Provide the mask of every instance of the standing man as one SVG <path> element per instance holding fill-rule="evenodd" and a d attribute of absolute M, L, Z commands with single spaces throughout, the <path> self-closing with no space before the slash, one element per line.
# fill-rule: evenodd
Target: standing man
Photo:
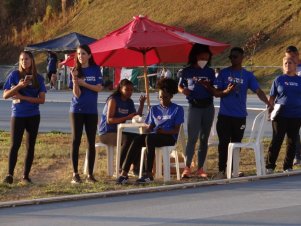
<path fill-rule="evenodd" d="M 246 107 L 247 91 L 249 89 L 256 93 L 259 99 L 265 103 L 269 108 L 270 105 L 265 93 L 261 90 L 254 74 L 246 70 L 241 66 L 244 58 L 244 52 L 242 48 L 238 47 L 233 47 L 230 52 L 229 58 L 231 62 L 231 66 L 220 71 L 220 73 L 215 82 L 218 90 L 226 90 L 230 84 L 234 85 L 233 90 L 226 95 L 221 96 L 220 107 L 216 127 L 219 140 L 218 150 L 219 154 L 219 172 L 216 178 L 221 179 L 225 178 L 225 173 L 228 154 L 228 144 L 231 142 L 241 142 L 245 131 L 247 111 Z"/>
<path fill-rule="evenodd" d="M 297 64 L 296 70 L 296 74 L 299 76 L 301 76 L 301 61 L 299 57 L 299 53 L 297 48 L 294 46 L 288 46 L 286 50 L 285 55 L 287 57 L 292 57 Z M 300 140 L 300 136 L 298 132 L 298 136 L 296 142 L 296 147 L 295 154 L 294 165 L 300 165 L 301 161 L 301 155 L 300 151 L 301 147 Z"/>
<path fill-rule="evenodd" d="M 50 86 L 50 90 L 55 89 L 55 84 L 57 80 L 57 75 L 56 77 L 57 69 L 57 61 L 58 61 L 56 53 L 50 51 L 48 52 L 47 63 L 47 76 L 49 80 Z"/>

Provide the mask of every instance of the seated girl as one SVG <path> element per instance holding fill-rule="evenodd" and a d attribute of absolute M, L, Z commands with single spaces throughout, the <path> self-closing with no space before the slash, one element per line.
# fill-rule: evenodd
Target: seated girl
<path fill-rule="evenodd" d="M 147 147 L 147 153 L 146 174 L 137 180 L 138 183 L 147 183 L 153 181 L 152 171 L 154 160 L 156 147 L 169 146 L 175 145 L 181 124 L 184 122 L 184 111 L 183 107 L 171 102 L 172 96 L 178 92 L 177 83 L 172 79 L 164 78 L 158 82 L 159 96 L 160 104 L 153 106 L 148 114 L 146 121 L 148 134 L 142 134 L 135 137 L 131 143 L 126 157 L 122 166 L 122 173 L 115 183 L 120 184 L 125 184 L 128 180 L 128 173 L 131 165 L 137 157 L 140 157 L 142 147 Z"/>
<path fill-rule="evenodd" d="M 137 113 L 133 101 L 131 98 L 133 91 L 133 83 L 127 79 L 122 79 L 119 84 L 116 91 L 111 95 L 108 98 L 104 107 L 99 126 L 100 142 L 112 146 L 116 146 L 117 138 L 117 126 L 119 123 L 123 123 L 137 115 L 142 115 L 145 100 L 145 96 L 140 95 L 140 105 Z M 137 134 L 127 132 L 123 132 L 122 140 L 122 144 L 121 157 L 120 164 L 122 165 L 127 153 L 127 151 L 132 140 Z M 138 156 L 134 163 L 134 168 L 137 172 L 139 169 L 139 164 L 140 160 Z"/>

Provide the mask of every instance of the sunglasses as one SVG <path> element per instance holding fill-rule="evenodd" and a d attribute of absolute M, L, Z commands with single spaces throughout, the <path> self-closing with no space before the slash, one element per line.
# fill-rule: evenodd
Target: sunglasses
<path fill-rule="evenodd" d="M 229 55 L 229 59 L 236 59 L 240 56 L 237 55 Z"/>

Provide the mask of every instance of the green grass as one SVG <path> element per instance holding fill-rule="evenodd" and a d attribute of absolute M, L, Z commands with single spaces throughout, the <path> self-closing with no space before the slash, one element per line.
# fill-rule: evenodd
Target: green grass
<path fill-rule="evenodd" d="M 0 182 L 0 201 L 6 201 L 47 197 L 108 191 L 121 190 L 142 187 L 134 184 L 135 178 L 130 178 L 130 184 L 125 186 L 115 185 L 115 178 L 106 176 L 106 154 L 105 150 L 100 150 L 97 159 L 98 163 L 95 172 L 95 177 L 100 181 L 95 184 L 89 184 L 85 183 L 75 186 L 70 183 L 72 175 L 72 169 L 70 157 L 70 145 L 71 143 L 70 134 L 58 133 L 40 133 L 36 144 L 35 157 L 33 166 L 30 174 L 34 184 L 30 185 L 25 185 L 17 182 L 21 179 L 24 161 L 24 145 L 20 147 L 18 161 L 16 167 L 13 185 L 7 185 Z M 8 153 L 10 144 L 10 138 L 8 133 L 4 132 L 0 132 L 1 145 L 0 156 L 0 180 L 3 180 L 7 172 Z M 241 159 L 240 170 L 247 175 L 256 175 L 255 159 L 253 152 L 246 150 L 241 150 Z M 207 171 L 209 176 L 209 180 L 212 180 L 217 172 L 217 152 L 216 148 L 210 148 L 207 157 Z M 86 146 L 86 140 L 83 138 L 80 150 L 79 165 L 79 172 L 82 172 Z M 279 157 L 276 170 L 281 172 L 284 153 L 284 150 L 282 150 Z M 162 179 L 156 179 L 154 183 L 145 186 L 159 186 L 163 184 Z M 166 184 L 184 183 L 187 181 L 176 181 L 174 174 L 171 181 Z M 269 139 L 264 139 L 264 149 L 266 150 L 269 143 Z M 203 181 L 194 177 L 188 181 L 190 182 Z M 286 147 L 283 144 L 283 149 Z"/>

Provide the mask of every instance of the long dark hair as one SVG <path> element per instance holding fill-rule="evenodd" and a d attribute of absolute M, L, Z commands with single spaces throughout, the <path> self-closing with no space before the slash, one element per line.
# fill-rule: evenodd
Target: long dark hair
<path fill-rule="evenodd" d="M 89 59 L 89 63 L 88 61 L 89 66 L 96 65 L 95 61 L 94 60 L 93 55 L 92 55 L 90 47 L 87 45 L 81 45 L 77 47 L 77 50 L 81 49 L 85 51 L 86 52 L 88 52 L 86 53 L 92 56 Z M 84 76 L 82 70 L 82 66 L 78 59 L 78 56 L 76 51 L 75 60 L 75 67 L 78 71 L 78 77 L 81 78 Z"/>
<path fill-rule="evenodd" d="M 209 65 L 211 64 L 212 54 L 209 48 L 209 46 L 201 44 L 195 43 L 190 51 L 188 59 L 188 65 L 192 66 L 196 64 L 197 62 L 197 55 L 199 55 L 201 53 L 208 53 L 209 55 L 209 59 L 207 65 Z"/>
<path fill-rule="evenodd" d="M 32 78 L 32 86 L 35 88 L 39 88 L 39 84 L 38 82 L 37 75 L 38 75 L 36 66 L 33 54 L 29 51 L 21 51 L 20 55 L 19 56 L 19 67 L 18 65 L 19 77 L 20 79 L 24 79 L 27 74 L 29 75 L 30 73 L 33 77 Z M 21 65 L 20 58 L 22 54 L 26 54 L 31 60 L 30 72 L 29 73 L 25 71 L 25 70 Z"/>
<path fill-rule="evenodd" d="M 107 102 L 110 98 L 119 96 L 119 98 L 122 94 L 121 91 L 122 87 L 130 85 L 133 86 L 133 84 L 130 80 L 126 79 L 122 79 L 119 83 L 116 90 L 107 98 Z"/>

